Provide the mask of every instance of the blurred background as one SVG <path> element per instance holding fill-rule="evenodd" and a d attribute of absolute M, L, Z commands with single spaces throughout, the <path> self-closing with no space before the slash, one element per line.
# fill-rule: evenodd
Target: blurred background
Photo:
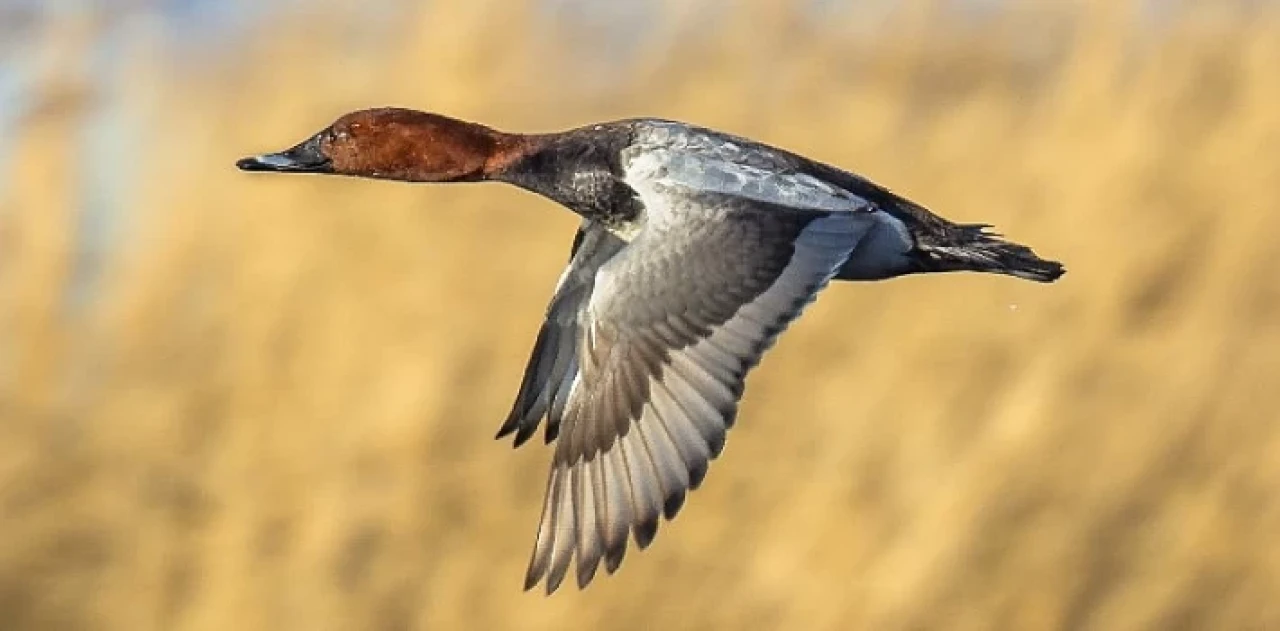
<path fill-rule="evenodd" d="M 1280 629 L 1280 14 L 1280 3 L 1263 0 L 616 1 L 548 0 L 366 1 L 136 0 L 82 1 L 0 0 L 0 628 L 17 630 L 518 629 Z M 957 221 L 987 222 L 1070 269 L 1055 286 L 965 274 L 833 286 L 752 374 L 740 420 L 702 488 L 645 553 L 632 550 L 618 575 L 548 597 L 519 590 L 537 524 L 550 450 L 534 442 L 519 451 L 491 439 L 509 407 L 577 222 L 567 211 L 502 185 L 419 186 L 329 178 L 248 176 L 231 167 L 238 156 L 290 146 L 349 109 L 392 104 L 432 110 L 510 130 L 547 131 L 633 115 L 682 119 L 770 142 L 863 173 Z"/>

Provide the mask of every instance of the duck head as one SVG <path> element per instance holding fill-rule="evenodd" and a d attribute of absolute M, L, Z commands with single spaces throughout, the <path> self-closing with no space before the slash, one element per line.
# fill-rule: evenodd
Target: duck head
<path fill-rule="evenodd" d="M 477 181 L 485 179 L 499 171 L 519 154 L 523 144 L 521 136 L 499 132 L 484 126 L 430 113 L 398 108 L 378 108 L 349 113 L 302 142 L 286 150 L 243 158 L 235 164 L 241 170 L 331 174 L 415 182 Z"/>

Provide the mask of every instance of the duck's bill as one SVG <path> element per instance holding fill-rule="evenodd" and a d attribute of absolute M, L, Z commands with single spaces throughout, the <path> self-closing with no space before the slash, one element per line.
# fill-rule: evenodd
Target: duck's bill
<path fill-rule="evenodd" d="M 247 171 L 299 172 L 304 173 L 333 173 L 331 161 L 319 150 L 319 143 L 313 139 L 281 152 L 264 154 L 243 158 L 235 163 L 239 169 Z"/>

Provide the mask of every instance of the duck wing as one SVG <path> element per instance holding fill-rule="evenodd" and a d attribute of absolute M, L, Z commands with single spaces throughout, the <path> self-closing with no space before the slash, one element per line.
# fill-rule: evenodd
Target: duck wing
<path fill-rule="evenodd" d="M 680 510 L 687 491 L 698 487 L 734 421 L 746 376 L 782 331 L 829 282 L 875 220 L 866 210 L 812 178 L 778 175 L 767 188 L 740 165 L 650 152 L 630 163 L 627 178 L 647 208 L 643 230 L 596 271 L 593 288 L 578 319 L 577 375 L 568 389 L 534 549 L 526 577 L 526 590 L 545 578 L 548 594 L 558 588 L 575 556 L 579 587 L 589 584 L 602 560 L 610 573 L 620 565 L 631 535 L 642 549 L 654 539 L 660 516 L 670 519 Z"/>
<path fill-rule="evenodd" d="M 577 357 L 581 315 L 592 293 L 596 274 L 600 267 L 627 244 L 592 221 L 584 221 L 575 234 L 568 264 L 558 282 L 526 368 L 516 399 L 508 416 L 496 435 L 499 439 L 514 433 L 514 446 L 519 447 L 535 433 L 543 418 L 548 418 L 544 439 L 549 443 L 556 438 L 561 418 L 571 385 L 578 372 Z"/>

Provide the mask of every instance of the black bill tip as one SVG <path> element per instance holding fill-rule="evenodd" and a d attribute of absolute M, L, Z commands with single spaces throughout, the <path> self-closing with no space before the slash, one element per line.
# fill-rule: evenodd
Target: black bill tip
<path fill-rule="evenodd" d="M 242 158 L 235 163 L 236 167 L 244 171 L 266 171 L 273 170 L 270 164 L 270 154 L 263 156 L 253 156 Z"/>
<path fill-rule="evenodd" d="M 285 151 L 258 155 L 242 158 L 235 163 L 236 167 L 243 171 L 276 172 L 333 173 L 331 161 L 323 153 L 320 148 L 320 135 Z"/>

